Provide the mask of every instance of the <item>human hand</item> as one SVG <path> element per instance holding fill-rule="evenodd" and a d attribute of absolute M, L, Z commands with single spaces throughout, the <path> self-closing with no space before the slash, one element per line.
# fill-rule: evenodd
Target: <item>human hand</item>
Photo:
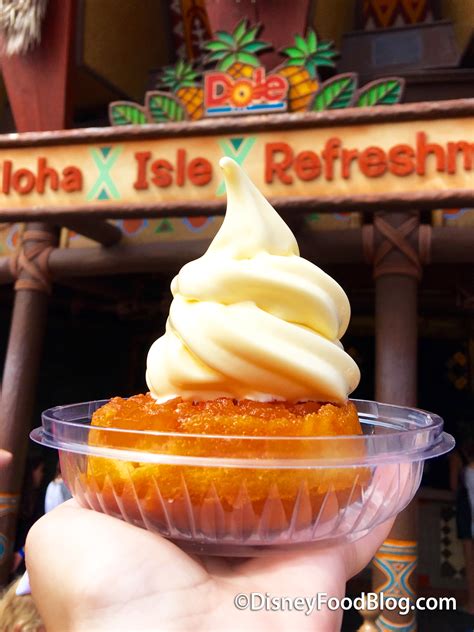
<path fill-rule="evenodd" d="M 339 629 L 343 612 L 325 610 L 306 616 L 301 612 L 238 611 L 234 604 L 234 597 L 240 593 L 260 592 L 278 596 L 311 596 L 320 591 L 341 599 L 344 594 L 346 581 L 366 566 L 390 530 L 392 521 L 381 525 L 359 541 L 320 548 L 310 546 L 303 550 L 244 560 L 213 557 L 199 558 L 187 554 L 174 544 L 159 536 L 103 514 L 82 508 L 72 499 L 41 518 L 31 529 L 26 544 L 26 558 L 33 596 L 48 632 L 124 630 L 282 630 L 294 629 L 326 631 Z"/>

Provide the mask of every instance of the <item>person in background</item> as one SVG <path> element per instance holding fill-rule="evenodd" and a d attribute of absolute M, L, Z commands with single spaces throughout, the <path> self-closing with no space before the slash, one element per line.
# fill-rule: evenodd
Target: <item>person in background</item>
<path fill-rule="evenodd" d="M 19 580 L 16 580 L 7 587 L 0 598 L 0 632 L 46 632 L 45 628 L 42 622 L 31 595 L 27 595 L 17 596 L 16 591 Z"/>
<path fill-rule="evenodd" d="M 67 500 L 71 499 L 72 496 L 63 480 L 60 468 L 59 461 L 57 464 L 55 477 L 47 486 L 45 498 L 45 513 L 50 511 Z"/>
<path fill-rule="evenodd" d="M 44 461 L 41 455 L 32 455 L 26 463 L 24 480 L 22 489 L 18 523 L 12 569 L 12 574 L 14 575 L 25 572 L 24 555 L 24 546 L 27 534 L 32 525 L 44 514 L 44 497 L 45 489 L 44 482 L 45 466 Z"/>
<path fill-rule="evenodd" d="M 468 591 L 468 599 L 464 609 L 470 614 L 474 614 L 474 438 L 470 429 L 460 424 L 459 440 L 456 449 L 450 456 L 450 487 L 456 494 L 456 514 L 457 536 L 462 541 L 465 561 L 465 572 Z"/>

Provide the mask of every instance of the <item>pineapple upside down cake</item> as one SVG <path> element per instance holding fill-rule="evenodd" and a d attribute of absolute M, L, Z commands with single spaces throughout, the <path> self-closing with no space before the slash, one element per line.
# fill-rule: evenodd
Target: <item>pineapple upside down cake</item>
<path fill-rule="evenodd" d="M 123 449 L 126 458 L 88 457 L 81 485 L 100 491 L 102 508 L 113 514 L 126 513 L 129 519 L 165 531 L 171 517 L 184 537 L 197 531 L 202 533 L 233 529 L 248 535 L 264 521 L 269 531 L 286 528 L 297 513 L 300 526 L 311 522 L 325 507 L 329 491 L 339 507 L 356 500 L 369 473 L 362 467 L 327 466 L 335 457 L 362 456 L 363 447 L 357 438 L 362 432 L 355 406 L 347 398 L 359 381 L 359 368 L 339 343 L 350 319 L 350 303 L 340 285 L 318 267 L 300 256 L 295 236 L 234 160 L 221 159 L 227 191 L 227 211 L 223 224 L 203 257 L 185 265 L 171 283 L 173 298 L 164 335 L 155 341 L 148 352 L 146 378 L 150 393 L 127 398 L 113 398 L 92 415 L 89 444 Z M 326 462 L 325 468 L 303 467 L 308 460 Z M 340 436 L 340 441 L 325 442 L 322 438 Z"/>

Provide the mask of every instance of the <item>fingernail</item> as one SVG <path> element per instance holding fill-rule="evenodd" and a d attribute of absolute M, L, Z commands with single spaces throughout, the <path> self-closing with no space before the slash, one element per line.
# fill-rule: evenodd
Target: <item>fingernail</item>
<path fill-rule="evenodd" d="M 20 579 L 17 586 L 16 591 L 15 591 L 17 596 L 21 596 L 31 594 L 28 572 L 26 571 Z"/>

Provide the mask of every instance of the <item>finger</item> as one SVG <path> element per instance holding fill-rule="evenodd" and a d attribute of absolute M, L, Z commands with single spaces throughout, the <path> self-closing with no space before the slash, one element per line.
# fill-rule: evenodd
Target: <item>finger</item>
<path fill-rule="evenodd" d="M 348 576 L 351 577 L 359 572 L 369 563 L 382 543 L 387 537 L 394 522 L 396 513 L 400 512 L 400 507 L 406 505 L 413 496 L 413 468 L 411 462 L 402 463 L 386 464 L 379 466 L 373 477 L 372 484 L 374 492 L 370 494 L 370 504 L 366 507 L 365 518 L 369 517 L 371 512 L 378 515 L 382 510 L 386 517 L 392 515 L 389 519 L 370 531 L 367 535 L 360 539 L 348 544 L 345 551 L 345 560 Z"/>
<path fill-rule="evenodd" d="M 95 612 L 107 612 L 129 600 L 144 600 L 168 590 L 180 590 L 207 580 L 207 575 L 202 567 L 173 544 L 159 536 L 106 515 L 79 507 L 73 499 L 45 515 L 30 530 L 26 544 L 26 560 L 32 592 L 47 629 L 52 631 L 70 629 L 75 621 L 81 621 Z"/>
<path fill-rule="evenodd" d="M 12 457 L 12 453 L 6 450 L 2 449 L 0 449 L 0 467 L 3 467 L 7 465 L 11 461 Z"/>
<path fill-rule="evenodd" d="M 325 546 L 311 545 L 293 551 L 289 550 L 269 557 L 257 558 L 243 562 L 242 566 L 245 574 L 253 577 L 263 584 L 271 579 L 279 581 L 281 585 L 289 589 L 298 587 L 301 581 L 304 585 L 309 574 L 322 585 L 321 590 L 328 590 L 329 585 L 333 595 L 343 594 L 347 580 L 362 570 L 370 561 L 390 531 L 394 521 L 393 518 L 376 527 L 363 537 L 353 542 L 338 541 L 333 544 L 329 543 Z"/>
<path fill-rule="evenodd" d="M 395 516 L 389 520 L 377 526 L 366 535 L 358 540 L 344 544 L 342 547 L 341 554 L 345 564 L 347 579 L 349 579 L 358 573 L 369 564 L 379 548 L 389 534 L 395 520 Z"/>

